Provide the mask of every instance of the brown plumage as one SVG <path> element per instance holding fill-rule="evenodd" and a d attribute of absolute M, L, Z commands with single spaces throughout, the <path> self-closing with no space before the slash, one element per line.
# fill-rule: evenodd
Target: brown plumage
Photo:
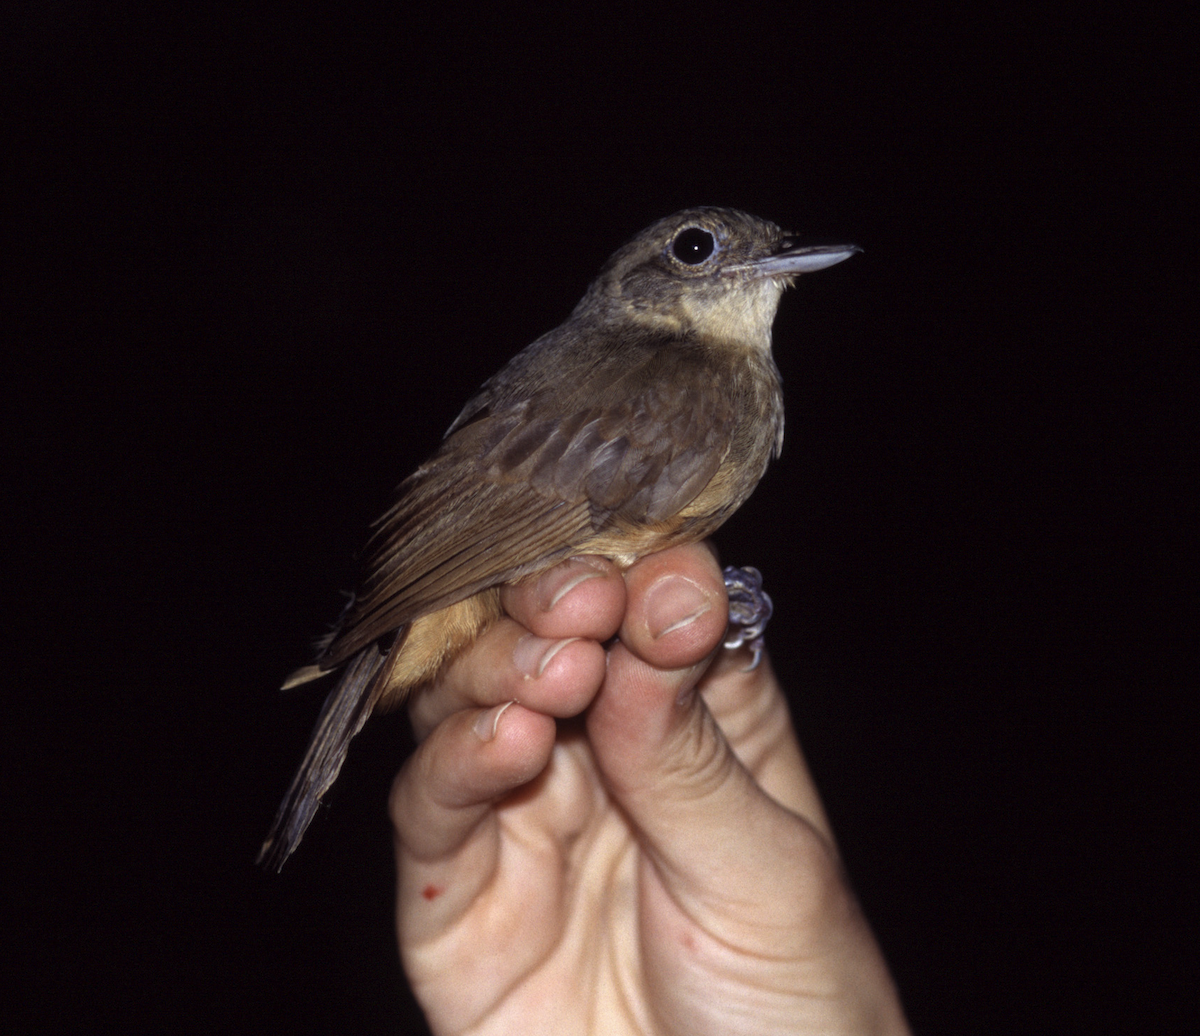
<path fill-rule="evenodd" d="M 401 485 L 396 503 L 379 522 L 371 540 L 365 581 L 314 664 L 292 673 L 284 687 L 296 686 L 343 666 L 342 676 L 323 707 L 312 741 L 259 855 L 259 863 L 277 870 L 294 849 L 345 758 L 348 743 L 373 711 L 397 706 L 501 615 L 498 585 L 535 574 L 573 555 L 601 554 L 626 567 L 645 554 L 709 536 L 748 498 L 783 441 L 783 407 L 778 373 L 771 354 L 771 326 L 781 293 L 796 275 L 835 264 L 857 251 L 855 246 L 799 247 L 775 225 L 734 210 L 697 207 L 654 223 L 612 255 L 568 320 L 517 355 L 470 400 L 433 456 Z"/>

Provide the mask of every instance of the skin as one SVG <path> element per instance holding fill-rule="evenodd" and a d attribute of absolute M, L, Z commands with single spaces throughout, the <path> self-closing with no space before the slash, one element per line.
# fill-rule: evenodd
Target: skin
<path fill-rule="evenodd" d="M 768 660 L 746 673 L 750 652 L 720 649 L 727 616 L 725 592 L 714 554 L 704 543 L 651 554 L 622 573 L 602 557 L 576 558 L 502 593 L 505 615 L 409 705 L 420 745 L 396 779 L 390 803 L 398 866 L 398 936 L 404 966 L 435 1033 L 542 1034 L 908 1033 L 896 991 L 839 863 L 837 848 Z"/>

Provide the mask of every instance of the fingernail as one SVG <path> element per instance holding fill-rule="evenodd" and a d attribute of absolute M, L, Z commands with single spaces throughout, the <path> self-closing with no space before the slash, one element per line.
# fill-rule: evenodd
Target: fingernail
<path fill-rule="evenodd" d="M 527 634 L 519 640 L 514 648 L 513 661 L 517 669 L 529 678 L 540 677 L 556 654 L 569 644 L 581 638 L 568 638 L 560 640 L 550 640 L 537 637 L 532 634 Z"/>
<path fill-rule="evenodd" d="M 516 702 L 510 701 L 486 711 L 478 716 L 473 726 L 474 732 L 481 741 L 487 742 L 493 740 L 497 733 L 500 720 L 504 712 Z"/>
<path fill-rule="evenodd" d="M 647 623 L 651 635 L 655 640 L 689 624 L 713 608 L 713 603 L 697 584 L 685 578 L 673 574 L 662 577 L 646 591 L 645 604 Z"/>
<path fill-rule="evenodd" d="M 539 604 L 543 611 L 550 611 L 568 593 L 582 583 L 592 579 L 600 578 L 606 573 L 581 558 L 572 558 L 567 562 L 557 566 L 542 576 L 539 585 Z"/>

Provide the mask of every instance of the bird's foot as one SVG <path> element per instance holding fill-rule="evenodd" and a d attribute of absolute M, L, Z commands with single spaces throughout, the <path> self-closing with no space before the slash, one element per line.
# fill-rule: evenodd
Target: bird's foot
<path fill-rule="evenodd" d="M 759 664 L 764 646 L 763 633 L 772 613 L 772 599 L 762 590 L 762 575 L 756 568 L 727 566 L 723 573 L 729 600 L 729 626 L 724 643 L 725 648 L 736 649 L 746 645 L 753 651 L 753 659 L 746 671 L 753 670 Z"/>

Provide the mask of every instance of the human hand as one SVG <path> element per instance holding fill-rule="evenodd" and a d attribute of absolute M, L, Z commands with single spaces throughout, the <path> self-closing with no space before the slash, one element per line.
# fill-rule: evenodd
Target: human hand
<path fill-rule="evenodd" d="M 506 615 L 410 705 L 420 746 L 397 777 L 391 800 L 398 861 L 398 933 L 404 966 L 436 1033 L 740 1033 L 904 1033 L 908 1031 L 885 964 L 841 870 L 834 841 L 768 660 L 746 672 L 751 652 L 719 650 L 728 612 L 721 574 L 710 548 L 700 543 L 647 556 L 623 574 L 603 558 L 575 559 L 503 593 Z"/>

